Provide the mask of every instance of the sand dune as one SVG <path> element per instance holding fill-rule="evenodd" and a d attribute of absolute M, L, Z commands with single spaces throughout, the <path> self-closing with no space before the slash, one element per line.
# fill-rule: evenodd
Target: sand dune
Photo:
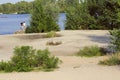
<path fill-rule="evenodd" d="M 27 34 L 4 35 L 0 35 L 0 45 L 1 47 L 0 54 L 3 54 L 0 57 L 0 59 L 7 59 L 12 56 L 13 52 L 13 48 L 17 46 L 27 45 L 32 46 L 37 49 L 43 49 L 48 48 L 51 52 L 53 54 L 58 56 L 62 56 L 62 55 L 66 56 L 73 55 L 75 53 L 81 48 L 85 46 L 90 46 L 92 45 L 105 46 L 103 47 L 107 46 L 110 40 L 109 41 L 109 36 L 110 36 L 108 31 L 94 30 L 77 30 L 73 31 L 61 31 L 57 33 L 63 36 L 59 37 L 51 38 L 40 38 L 42 37 L 40 36 L 44 34 Z M 49 41 L 61 41 L 62 43 L 61 45 L 55 46 L 49 46 L 45 44 Z"/>
<path fill-rule="evenodd" d="M 0 35 L 0 60 L 9 60 L 10 58 L 13 54 L 13 48 L 16 46 L 28 45 L 32 46 L 37 49 L 43 49 L 48 48 L 52 54 L 60 58 L 63 62 L 60 66 L 60 68 L 52 72 L 44 72 L 40 71 L 36 72 L 31 72 L 23 73 L 25 72 L 19 73 L 15 72 L 11 73 L 0 73 L 0 80 L 120 80 L 120 75 L 119 77 L 120 71 L 120 66 L 104 66 L 98 65 L 98 62 L 107 58 L 107 56 L 97 57 L 90 58 L 80 57 L 73 56 L 79 49 L 84 47 L 85 46 L 97 45 L 100 46 L 104 47 L 109 45 L 109 40 L 110 42 L 109 36 L 110 38 L 109 32 L 105 30 L 78 30 L 72 31 L 68 30 L 70 31 L 61 31 L 56 33 L 63 35 L 61 37 L 49 38 L 42 38 L 40 33 L 38 34 L 26 34 L 8 35 Z M 49 46 L 45 44 L 49 41 L 61 41 L 62 43 L 61 45 L 55 46 Z"/>

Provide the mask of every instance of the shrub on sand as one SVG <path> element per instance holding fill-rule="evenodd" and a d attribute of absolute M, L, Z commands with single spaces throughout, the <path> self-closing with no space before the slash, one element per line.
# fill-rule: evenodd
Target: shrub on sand
<path fill-rule="evenodd" d="M 110 65 L 108 66 L 116 65 L 120 65 L 120 54 L 115 54 L 111 55 L 111 57 L 109 59 L 102 61 L 99 62 L 99 64 L 104 65 Z"/>
<path fill-rule="evenodd" d="M 88 57 L 97 56 L 101 56 L 102 54 L 100 48 L 97 46 L 92 46 L 88 47 L 85 47 L 78 52 L 77 55 L 78 56 L 84 56 Z"/>
<path fill-rule="evenodd" d="M 52 32 L 48 32 L 44 37 L 46 38 L 59 37 L 61 36 L 54 31 L 50 31 Z"/>
<path fill-rule="evenodd" d="M 57 68 L 59 63 L 60 63 L 60 62 L 59 58 L 56 57 L 51 55 L 49 51 L 47 50 L 49 49 L 42 50 L 38 50 L 31 48 L 33 47 L 27 46 L 22 46 L 20 47 L 16 47 L 14 50 L 14 55 L 11 59 L 11 60 L 7 62 L 3 62 L 5 61 L 0 62 L 0 71 L 10 72 L 14 71 L 21 72 L 26 72 L 37 69 L 43 69 L 41 70 L 45 69 L 49 69 L 47 70 Z"/>
<path fill-rule="evenodd" d="M 117 29 L 115 29 L 110 31 L 109 32 L 111 36 L 110 39 L 111 39 L 109 47 L 112 48 L 110 49 L 114 51 L 112 52 L 118 53 L 116 52 L 120 52 L 120 29 L 115 30 Z"/>

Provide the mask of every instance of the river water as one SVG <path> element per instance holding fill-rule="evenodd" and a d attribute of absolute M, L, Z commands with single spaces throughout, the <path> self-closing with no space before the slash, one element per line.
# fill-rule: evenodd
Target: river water
<path fill-rule="evenodd" d="M 29 25 L 30 19 L 30 14 L 0 14 L 0 34 L 3 35 L 8 34 L 12 34 L 18 30 L 20 30 L 20 23 L 24 21 L 26 22 L 26 25 Z M 65 13 L 60 13 L 59 15 L 58 22 L 57 22 L 60 28 L 60 30 L 64 30 L 65 26 L 65 22 L 66 18 Z"/>

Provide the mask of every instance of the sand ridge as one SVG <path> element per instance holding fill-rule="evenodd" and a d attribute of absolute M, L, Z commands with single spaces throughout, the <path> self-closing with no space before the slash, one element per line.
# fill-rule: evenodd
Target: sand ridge
<path fill-rule="evenodd" d="M 77 51 L 79 51 L 79 49 L 84 47 L 85 46 L 97 45 L 100 46 L 104 47 L 109 45 L 110 40 L 110 36 L 108 31 L 106 30 L 76 30 L 74 31 L 70 30 L 66 30 L 68 31 L 64 31 L 56 32 L 61 35 L 62 35 L 61 37 L 49 38 L 41 38 L 41 35 L 44 35 L 40 33 L 30 34 L 26 34 L 8 35 L 0 35 L 0 60 L 9 60 L 10 58 L 13 54 L 13 49 L 15 46 L 19 46 L 26 45 L 33 46 L 33 48 L 39 49 L 43 49 L 48 48 L 52 54 L 60 58 L 63 62 L 58 69 L 55 69 L 55 71 L 49 72 L 44 72 L 40 71 L 34 72 L 36 71 L 30 72 L 25 72 L 19 73 L 15 72 L 9 73 L 0 73 L 0 80 L 120 80 L 120 75 L 119 77 L 120 71 L 120 66 L 104 66 L 98 65 L 99 60 L 100 61 L 108 58 L 107 56 L 97 57 L 88 58 L 84 57 L 80 57 L 74 56 Z M 45 44 L 49 41 L 61 41 L 62 43 L 61 45 L 55 46 L 49 46 Z"/>
<path fill-rule="evenodd" d="M 7 59 L 12 56 L 13 52 L 13 49 L 17 46 L 21 46 L 26 45 L 33 46 L 33 48 L 40 49 L 44 49 L 48 48 L 52 54 L 61 56 L 62 55 L 67 56 L 74 55 L 74 53 L 78 52 L 80 48 L 84 48 L 82 47 L 87 46 L 95 45 L 102 46 L 104 47 L 108 45 L 110 41 L 109 36 L 110 36 L 108 31 L 104 30 L 76 30 L 74 31 L 70 30 L 66 30 L 68 31 L 64 31 L 56 32 L 61 35 L 62 35 L 61 37 L 49 38 L 41 38 L 42 33 L 28 34 L 6 35 L 0 35 L 0 46 L 3 48 L 0 50 L 0 54 L 3 54 L 0 57 L 0 59 Z M 61 41 L 62 43 L 61 45 L 55 46 L 49 46 L 45 44 L 49 41 Z M 2 56 L 4 57 L 1 57 Z"/>

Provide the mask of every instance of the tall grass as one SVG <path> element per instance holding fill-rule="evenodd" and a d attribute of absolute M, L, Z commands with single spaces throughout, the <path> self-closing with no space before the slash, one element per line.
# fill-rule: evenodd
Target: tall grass
<path fill-rule="evenodd" d="M 100 63 L 98 64 L 111 66 L 114 65 L 120 65 L 120 54 L 116 53 L 117 54 L 112 54 L 109 58 L 109 59 L 102 61 L 98 62 Z"/>
<path fill-rule="evenodd" d="M 99 47 L 97 46 L 88 46 L 90 47 L 85 47 L 78 52 L 77 55 L 78 56 L 93 57 L 91 56 L 101 56 L 102 54 L 102 53 Z"/>
<path fill-rule="evenodd" d="M 43 37 L 48 38 L 58 37 L 62 36 L 58 34 L 54 31 L 50 31 L 52 32 L 49 32 Z"/>

